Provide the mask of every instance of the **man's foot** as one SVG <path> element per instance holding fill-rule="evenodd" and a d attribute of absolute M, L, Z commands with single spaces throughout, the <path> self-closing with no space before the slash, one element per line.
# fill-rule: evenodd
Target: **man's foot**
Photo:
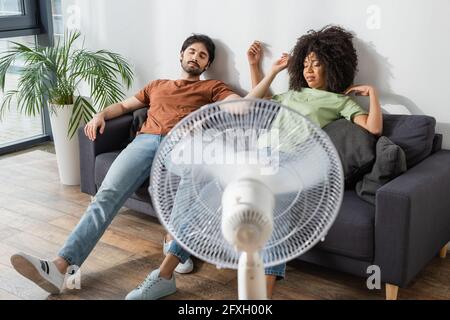
<path fill-rule="evenodd" d="M 194 267 L 194 264 L 192 259 L 190 258 L 188 258 L 185 263 L 179 263 L 175 269 L 175 272 L 182 274 L 186 274 L 192 272 Z M 164 237 L 163 248 L 163 252 L 166 256 L 170 246 L 170 245 L 173 240 L 166 242 L 166 240 Z"/>
<path fill-rule="evenodd" d="M 61 273 L 59 271 L 54 263 L 48 260 L 44 260 L 22 253 L 11 255 L 10 261 L 15 270 L 25 277 L 32 281 L 46 291 L 52 294 L 60 294 L 63 288 L 65 276 Z"/>
<path fill-rule="evenodd" d="M 150 273 L 144 281 L 135 289 L 128 294 L 125 299 L 128 300 L 156 300 L 161 298 L 172 294 L 176 292 L 175 276 L 173 274 L 170 280 L 165 279 L 159 276 L 159 268 Z"/>

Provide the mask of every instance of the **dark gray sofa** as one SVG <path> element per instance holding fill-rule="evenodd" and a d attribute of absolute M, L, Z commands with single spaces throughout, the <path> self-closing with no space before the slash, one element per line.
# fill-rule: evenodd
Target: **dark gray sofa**
<path fill-rule="evenodd" d="M 398 287 L 405 287 L 419 272 L 450 240 L 450 150 L 441 150 L 442 136 L 434 133 L 435 122 L 434 118 L 423 116 L 385 115 L 383 134 L 401 147 L 407 155 L 408 170 L 404 173 L 383 186 L 377 191 L 375 206 L 360 199 L 354 190 L 346 190 L 342 206 L 335 222 L 324 241 L 297 259 L 342 271 L 365 278 L 369 276 L 366 269 L 373 264 L 379 266 L 381 271 L 381 281 L 386 284 L 386 298 L 396 300 Z M 86 138 L 82 130 L 79 131 L 81 176 L 81 191 L 91 195 L 95 194 L 113 161 L 124 147 L 131 141 L 142 121 L 145 108 L 136 112 L 108 121 L 103 135 L 97 135 L 97 139 L 94 143 Z M 155 216 L 147 189 L 148 184 L 143 186 L 126 201 L 125 206 L 131 209 Z"/>

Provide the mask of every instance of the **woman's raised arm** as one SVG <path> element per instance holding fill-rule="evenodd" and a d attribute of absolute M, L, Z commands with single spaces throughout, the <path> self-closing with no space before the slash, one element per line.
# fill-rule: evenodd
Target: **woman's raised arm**
<path fill-rule="evenodd" d="M 245 98 L 264 98 L 271 84 L 275 78 L 278 73 L 285 69 L 288 65 L 289 60 L 289 56 L 287 53 L 283 53 L 282 57 L 275 62 L 272 66 L 270 71 L 257 85 L 257 86 L 252 89 Z"/>
<path fill-rule="evenodd" d="M 369 111 L 369 115 L 362 115 L 356 116 L 353 120 L 356 124 L 364 128 L 374 135 L 379 136 L 382 134 L 383 128 L 383 123 L 382 112 L 378 97 L 378 93 L 374 87 L 367 85 L 355 85 L 346 90 L 344 94 L 349 94 L 353 92 L 357 95 L 365 96 L 369 96 L 370 102 Z"/>

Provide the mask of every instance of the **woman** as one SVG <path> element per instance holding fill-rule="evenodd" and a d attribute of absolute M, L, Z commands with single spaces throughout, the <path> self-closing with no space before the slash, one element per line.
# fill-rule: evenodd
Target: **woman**
<path fill-rule="evenodd" d="M 262 49 L 259 42 L 254 42 L 248 50 L 248 60 L 250 65 L 253 89 L 246 97 L 261 98 L 266 97 L 270 85 L 278 73 L 287 67 L 290 76 L 289 85 L 289 91 L 273 96 L 272 99 L 297 111 L 306 116 L 322 128 L 331 122 L 343 117 L 364 128 L 374 135 L 380 135 L 382 131 L 382 112 L 379 104 L 378 95 L 374 87 L 367 85 L 358 85 L 352 86 L 357 68 L 357 55 L 352 42 L 353 35 L 347 31 L 337 26 L 328 26 L 319 31 L 310 31 L 299 39 L 290 56 L 285 54 L 274 63 L 269 73 L 263 79 L 260 64 Z M 353 92 L 363 96 L 369 96 L 370 106 L 368 113 L 364 110 L 347 95 Z"/>
<path fill-rule="evenodd" d="M 289 83 L 289 90 L 285 93 L 274 95 L 271 99 L 295 110 L 308 118 L 322 128 L 333 121 L 344 118 L 360 126 L 376 136 L 380 135 L 382 131 L 382 113 L 376 89 L 369 85 L 356 85 L 352 86 L 357 68 L 358 58 L 352 42 L 353 35 L 339 26 L 327 26 L 319 31 L 310 31 L 305 35 L 299 38 L 290 56 L 286 53 L 274 63 L 269 73 L 263 78 L 260 66 L 262 51 L 260 43 L 256 41 L 252 44 L 247 53 L 251 72 L 252 85 L 253 89 L 246 97 L 251 98 L 267 98 L 270 85 L 278 73 L 287 67 L 290 78 Z M 370 101 L 369 113 L 363 109 L 347 95 L 351 93 L 369 97 Z M 281 129 L 290 127 L 292 120 L 281 111 L 277 116 L 272 126 Z M 277 276 L 266 275 L 269 299 L 271 297 Z M 285 265 L 275 267 L 283 275 L 278 274 L 278 279 L 284 277 Z"/>

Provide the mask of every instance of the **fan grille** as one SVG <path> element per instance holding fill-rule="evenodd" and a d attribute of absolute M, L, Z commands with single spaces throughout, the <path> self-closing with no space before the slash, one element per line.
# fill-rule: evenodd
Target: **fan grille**
<path fill-rule="evenodd" d="M 327 135 L 303 116 L 291 109 L 270 101 L 262 100 L 240 100 L 208 105 L 188 116 L 173 129 L 162 142 L 153 163 L 149 189 L 155 209 L 161 222 L 180 244 L 184 248 L 197 257 L 218 266 L 237 269 L 239 254 L 224 238 L 221 231 L 221 201 L 224 185 L 223 177 L 239 175 L 241 167 L 232 163 L 225 167 L 215 164 L 206 164 L 203 158 L 193 165 L 173 166 L 170 161 L 174 148 L 189 137 L 205 136 L 216 140 L 224 141 L 233 135 L 232 144 L 228 140 L 226 145 L 236 152 L 257 152 L 268 147 L 271 151 L 268 157 L 271 166 L 278 166 L 282 172 L 288 172 L 289 179 L 283 177 L 279 185 L 269 185 L 275 192 L 274 229 L 270 239 L 261 253 L 265 267 L 273 266 L 289 261 L 310 249 L 324 237 L 336 218 L 343 197 L 343 178 L 342 167 L 336 150 Z M 276 193 L 286 184 L 302 186 L 288 192 Z M 269 135 L 274 132 L 278 133 L 275 140 Z M 279 120 L 287 117 L 289 125 Z"/>

